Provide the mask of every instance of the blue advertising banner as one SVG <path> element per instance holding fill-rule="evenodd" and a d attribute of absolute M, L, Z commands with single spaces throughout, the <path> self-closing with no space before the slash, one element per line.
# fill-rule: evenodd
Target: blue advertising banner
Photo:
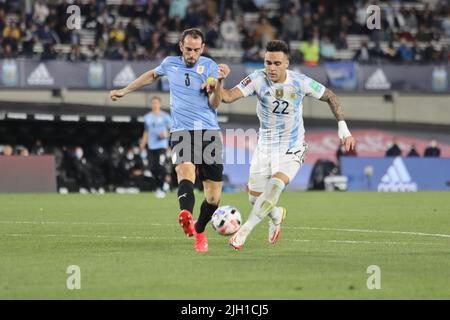
<path fill-rule="evenodd" d="M 428 190 L 446 190 L 450 191 L 450 158 L 413 158 L 391 157 L 380 158 L 366 157 L 341 157 L 341 166 L 342 174 L 348 177 L 348 191 L 368 191 L 391 192 L 410 192 Z"/>
<path fill-rule="evenodd" d="M 351 61 L 342 61 L 340 62 L 335 62 L 325 63 L 325 67 L 329 81 L 330 86 L 337 89 L 348 91 L 352 91 L 357 89 L 358 81 L 357 77 L 357 73 L 355 64 Z"/>

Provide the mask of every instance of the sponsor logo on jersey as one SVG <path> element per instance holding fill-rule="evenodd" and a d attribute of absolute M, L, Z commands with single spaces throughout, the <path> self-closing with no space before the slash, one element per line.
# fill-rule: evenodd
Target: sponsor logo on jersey
<path fill-rule="evenodd" d="M 248 76 L 242 80 L 241 83 L 244 87 L 245 87 L 252 82 L 251 78 Z"/>
<path fill-rule="evenodd" d="M 378 186 L 378 192 L 412 192 L 417 191 L 417 183 L 413 182 L 409 173 L 401 157 L 396 157 L 390 167 L 388 167 L 386 174 L 382 177 L 381 181 Z"/>

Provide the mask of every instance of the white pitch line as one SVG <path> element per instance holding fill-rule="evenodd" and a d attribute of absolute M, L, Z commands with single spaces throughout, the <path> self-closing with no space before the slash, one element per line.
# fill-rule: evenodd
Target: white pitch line
<path fill-rule="evenodd" d="M 10 234 L 0 234 L 0 236 L 13 237 L 34 237 L 53 238 L 57 237 L 68 238 L 76 238 L 99 239 L 107 239 L 130 240 L 180 240 L 184 241 L 185 237 L 160 237 L 138 236 L 120 236 L 98 235 L 57 234 L 30 234 L 12 233 Z M 385 241 L 367 241 L 345 240 L 331 240 L 309 239 L 283 239 L 284 241 L 291 242 L 321 242 L 343 244 L 377 244 L 400 245 L 423 245 L 430 246 L 437 245 L 437 246 L 448 245 L 441 243 L 431 243 L 409 242 Z M 221 240 L 225 239 L 225 242 L 229 241 L 224 237 L 209 237 L 208 240 Z"/>
<path fill-rule="evenodd" d="M 404 231 L 375 230 L 363 229 L 336 228 L 314 227 L 287 227 L 286 225 L 285 229 L 309 230 L 328 231 L 352 232 L 365 233 L 374 233 L 397 234 L 409 235 L 422 236 L 437 237 L 446 238 L 450 238 L 450 234 L 439 234 L 418 232 Z M 144 223 L 111 222 L 76 222 L 54 221 L 0 221 L 0 224 L 27 224 L 42 225 L 51 224 L 74 225 L 118 225 L 157 226 L 163 226 L 172 227 L 179 226 L 176 224 Z"/>
<path fill-rule="evenodd" d="M 450 238 L 450 234 L 441 234 L 425 233 L 421 232 L 399 231 L 393 231 L 379 230 L 357 229 L 352 229 L 332 228 L 310 227 L 284 227 L 287 229 L 311 230 L 328 231 L 338 231 L 349 232 L 372 233 L 376 233 L 399 234 L 413 235 L 422 236 L 426 236 L 437 237 Z"/>
<path fill-rule="evenodd" d="M 149 223 L 140 223 L 118 222 L 75 222 L 55 221 L 0 221 L 0 224 L 23 224 L 40 225 L 44 225 L 48 224 L 50 225 L 54 224 L 67 225 L 136 225 L 143 226 L 141 225 L 160 226 L 176 226 L 176 224 L 171 224 Z"/>

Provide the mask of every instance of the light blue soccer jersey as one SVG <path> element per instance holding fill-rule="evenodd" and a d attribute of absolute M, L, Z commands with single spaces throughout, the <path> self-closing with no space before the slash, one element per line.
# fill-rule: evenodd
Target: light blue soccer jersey
<path fill-rule="evenodd" d="M 210 107 L 208 103 L 208 94 L 203 90 L 201 90 L 201 85 L 206 82 L 208 77 L 218 78 L 218 65 L 211 59 L 201 56 L 195 65 L 191 67 L 187 67 L 181 56 L 169 56 L 163 60 L 161 64 L 155 70 L 158 75 L 163 76 L 167 76 L 170 88 L 170 104 L 172 120 L 172 131 L 208 129 L 220 130 L 217 120 L 217 111 Z"/>
<path fill-rule="evenodd" d="M 147 145 L 150 150 L 160 149 L 162 148 L 167 149 L 169 144 L 169 138 L 160 138 L 161 133 L 169 132 L 171 129 L 171 118 L 169 114 L 161 110 L 158 115 L 157 115 L 152 112 L 149 113 L 144 116 L 144 126 L 148 133 Z"/>
<path fill-rule="evenodd" d="M 291 70 L 287 70 L 287 79 L 282 83 L 275 83 L 270 80 L 263 69 L 254 72 L 242 80 L 237 86 L 245 96 L 256 95 L 258 98 L 256 109 L 260 124 L 258 142 L 261 146 L 269 148 L 271 150 L 286 150 L 290 148 L 302 146 L 304 139 L 305 132 L 302 114 L 303 110 L 302 100 L 306 96 L 311 96 L 317 99 L 320 99 L 326 88 L 321 84 L 303 74 Z"/>

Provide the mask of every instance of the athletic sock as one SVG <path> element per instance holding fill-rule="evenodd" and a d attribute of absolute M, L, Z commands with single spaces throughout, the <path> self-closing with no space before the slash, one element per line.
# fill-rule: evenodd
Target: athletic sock
<path fill-rule="evenodd" d="M 180 207 L 180 210 L 186 210 L 188 211 L 192 214 L 194 207 L 195 202 L 194 189 L 194 184 L 190 181 L 185 179 L 185 180 L 180 181 L 178 189 L 178 199 Z"/>
<path fill-rule="evenodd" d="M 248 233 L 266 216 L 274 210 L 276 205 L 278 202 L 279 197 L 284 189 L 285 185 L 283 181 L 277 178 L 271 178 L 267 184 L 264 192 L 258 197 L 246 223 L 241 227 L 244 229 L 243 232 L 248 230 Z"/>
<path fill-rule="evenodd" d="M 216 205 L 210 204 L 205 200 L 204 200 L 201 206 L 200 211 L 200 215 L 196 223 L 195 228 L 196 232 L 199 233 L 205 232 L 204 231 L 208 222 L 210 221 L 213 214 L 216 210 L 219 207 Z"/>

